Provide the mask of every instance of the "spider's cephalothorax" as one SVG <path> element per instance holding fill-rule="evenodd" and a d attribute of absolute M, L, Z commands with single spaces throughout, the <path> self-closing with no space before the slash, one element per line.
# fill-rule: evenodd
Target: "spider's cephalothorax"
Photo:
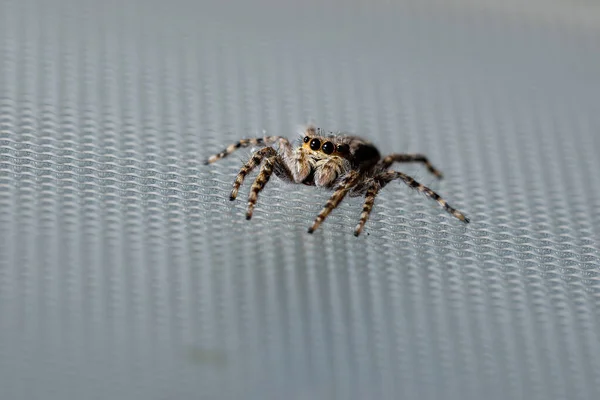
<path fill-rule="evenodd" d="M 260 165 L 259 173 L 250 190 L 246 218 L 250 220 L 259 194 L 273 173 L 285 181 L 321 187 L 333 190 L 332 195 L 308 231 L 312 233 L 323 221 L 332 210 L 338 206 L 345 196 L 366 196 L 359 222 L 354 232 L 357 237 L 360 233 L 369 216 L 376 196 L 380 190 L 390 182 L 398 179 L 436 201 L 448 212 L 465 223 L 470 222 L 467 217 L 452 207 L 436 193 L 407 175 L 388 168 L 395 162 L 418 162 L 424 164 L 432 174 L 441 179 L 442 175 L 423 154 L 391 154 L 382 158 L 376 147 L 369 142 L 359 137 L 325 133 L 321 129 L 309 126 L 305 131 L 295 148 L 286 138 L 278 136 L 268 136 L 261 138 L 243 139 L 229 146 L 221 152 L 208 158 L 207 165 L 227 156 L 239 148 L 251 146 L 262 146 L 241 169 L 234 182 L 230 198 L 234 200 L 247 174 Z M 277 150 L 271 146 L 278 143 Z"/>

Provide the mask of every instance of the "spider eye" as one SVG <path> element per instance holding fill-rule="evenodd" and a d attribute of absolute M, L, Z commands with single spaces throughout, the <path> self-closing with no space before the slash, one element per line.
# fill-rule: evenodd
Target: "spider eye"
<path fill-rule="evenodd" d="M 342 153 L 347 153 L 349 150 L 349 146 L 346 144 L 342 144 L 344 145 L 338 145 L 337 148 L 337 152 Z"/>
<path fill-rule="evenodd" d="M 305 142 L 303 143 L 308 143 L 310 139 L 308 136 L 305 136 L 303 140 Z"/>
<path fill-rule="evenodd" d="M 325 142 L 322 147 L 322 151 L 326 154 L 330 154 L 333 153 L 335 146 L 330 142 Z"/>
<path fill-rule="evenodd" d="M 320 140 L 315 138 L 310 143 L 310 148 L 315 151 L 319 150 L 321 146 Z"/>

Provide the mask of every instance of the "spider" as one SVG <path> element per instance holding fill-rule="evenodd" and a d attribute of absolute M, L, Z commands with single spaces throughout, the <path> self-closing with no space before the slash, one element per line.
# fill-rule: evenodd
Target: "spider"
<path fill-rule="evenodd" d="M 378 149 L 366 139 L 355 136 L 327 133 L 320 128 L 308 126 L 294 148 L 285 137 L 278 136 L 244 139 L 230 145 L 219 153 L 211 156 L 205 161 L 206 165 L 213 163 L 231 154 L 237 149 L 252 146 L 261 146 L 242 167 L 235 179 L 229 200 L 235 200 L 239 189 L 247 175 L 260 164 L 260 170 L 250 190 L 246 215 L 247 220 L 251 219 L 259 193 L 266 185 L 273 173 L 282 180 L 293 183 L 319 187 L 332 190 L 332 194 L 308 231 L 312 234 L 331 212 L 339 205 L 346 195 L 353 197 L 364 195 L 365 199 L 359 221 L 354 231 L 354 236 L 359 236 L 370 215 L 376 197 L 380 190 L 393 180 L 401 180 L 410 187 L 436 201 L 449 213 L 465 223 L 470 221 L 464 214 L 452 207 L 436 193 L 406 174 L 389 169 L 394 162 L 420 162 L 436 177 L 441 179 L 442 175 L 423 154 L 391 154 L 382 158 Z M 278 144 L 277 150 L 271 145 Z"/>

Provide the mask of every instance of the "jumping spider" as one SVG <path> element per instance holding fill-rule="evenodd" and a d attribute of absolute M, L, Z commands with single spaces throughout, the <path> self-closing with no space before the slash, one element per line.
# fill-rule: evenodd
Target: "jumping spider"
<path fill-rule="evenodd" d="M 423 154 L 391 154 L 382 158 L 379 151 L 374 145 L 359 137 L 327 134 L 319 128 L 309 126 L 306 130 L 303 139 L 293 148 L 288 139 L 278 136 L 267 136 L 263 138 L 243 139 L 230 145 L 221 152 L 212 156 L 206 160 L 205 164 L 213 163 L 229 155 L 237 149 L 250 146 L 266 146 L 253 153 L 251 158 L 240 170 L 233 184 L 229 200 L 234 200 L 247 174 L 260 165 L 259 174 L 252 185 L 249 195 L 246 219 L 251 219 L 259 192 L 263 189 L 273 173 L 281 179 L 293 183 L 321 187 L 334 191 L 308 232 L 313 233 L 334 208 L 336 208 L 347 194 L 352 197 L 364 195 L 365 200 L 359 222 L 354 231 L 355 237 L 360 234 L 369 216 L 377 193 L 390 182 L 397 179 L 438 202 L 446 211 L 465 223 L 470 222 L 466 216 L 452 207 L 434 191 L 416 181 L 406 174 L 388 169 L 395 162 L 418 162 L 424 164 L 430 172 L 440 179 L 442 176 L 441 172 L 434 168 Z M 269 146 L 278 143 L 278 150 Z"/>

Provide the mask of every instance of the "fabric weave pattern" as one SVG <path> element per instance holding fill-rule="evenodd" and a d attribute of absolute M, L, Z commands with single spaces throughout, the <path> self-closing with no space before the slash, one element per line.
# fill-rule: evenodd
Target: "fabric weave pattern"
<path fill-rule="evenodd" d="M 591 2 L 547 2 L 546 7 L 492 6 L 492 1 L 410 2 L 272 2 L 148 1 L 0 0 L 0 385 L 3 399 L 335 399 L 600 399 L 600 156 L 600 22 L 600 9 Z M 272 179 L 261 194 L 251 222 L 244 219 L 248 181 L 234 203 L 228 199 L 233 178 L 251 151 L 243 150 L 208 167 L 201 161 L 239 138 L 275 134 L 294 138 L 298 126 L 311 121 L 326 129 L 352 132 L 372 140 L 384 152 L 423 152 L 446 176 L 439 182 L 420 166 L 394 166 L 432 188 L 472 220 L 467 226 L 447 215 L 438 205 L 398 182 L 383 189 L 360 238 L 353 237 L 363 200 L 347 198 L 312 236 L 305 233 L 330 193 Z"/>

